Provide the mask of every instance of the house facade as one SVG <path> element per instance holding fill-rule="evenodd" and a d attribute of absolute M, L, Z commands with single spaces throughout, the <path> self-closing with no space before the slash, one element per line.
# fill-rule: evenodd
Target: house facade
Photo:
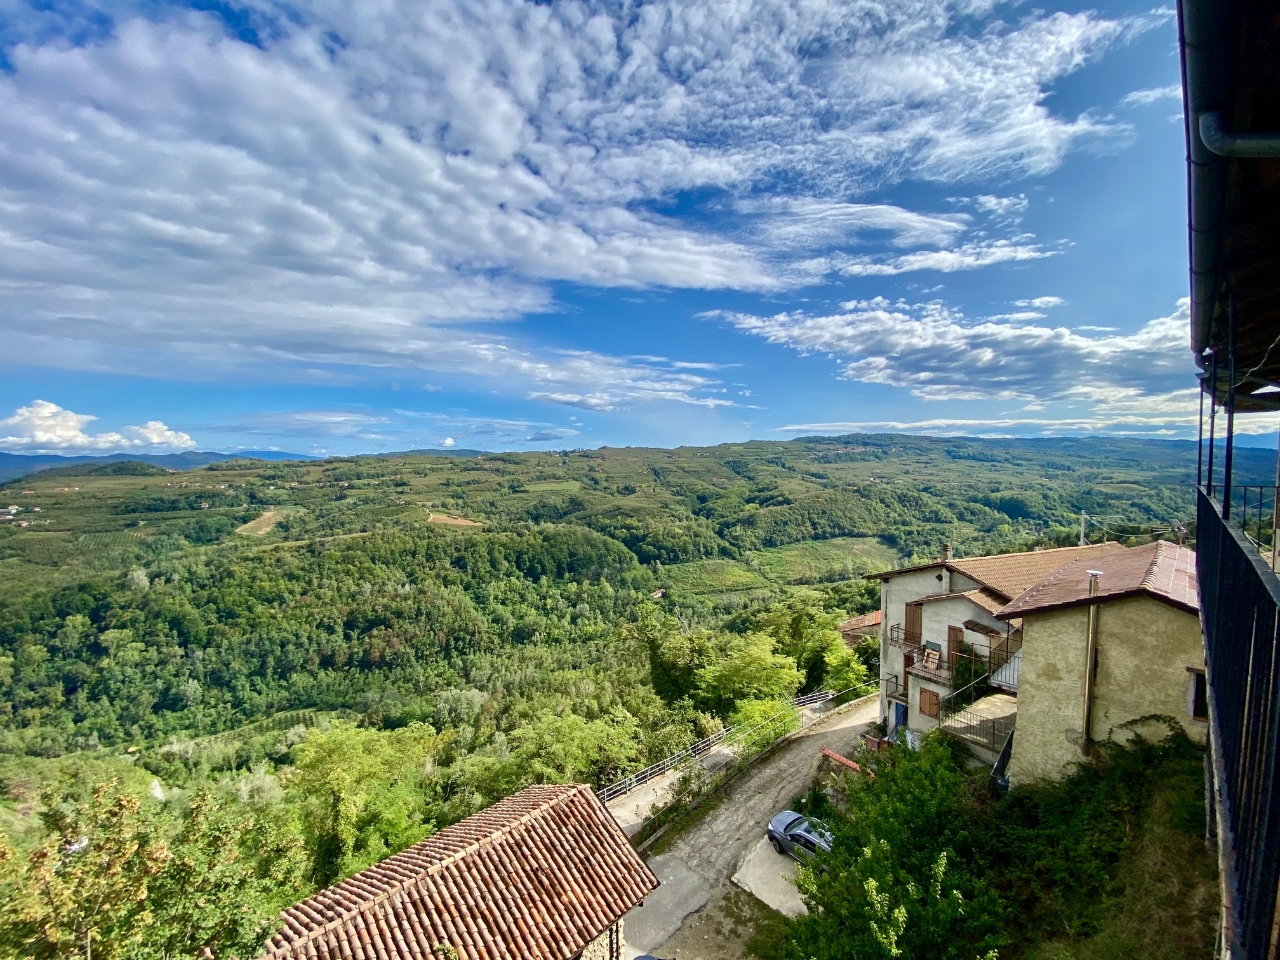
<path fill-rule="evenodd" d="M 998 614 L 1003 621 L 1022 620 L 1021 676 L 1017 722 L 1008 769 L 1010 784 L 1059 777 L 1088 755 L 1094 742 L 1111 739 L 1122 743 L 1139 731 L 1162 737 L 1164 725 L 1134 722 L 1153 715 L 1176 718 L 1191 737 L 1202 743 L 1208 734 L 1208 709 L 1194 551 L 1171 543 L 1160 542 L 1070 563 L 1023 593 Z"/>
<path fill-rule="evenodd" d="M 590 788 L 584 785 L 534 785 L 283 911 L 283 928 L 268 941 L 263 960 L 438 960 L 452 956 L 460 960 L 620 960 L 624 950 L 622 916 L 658 886 L 658 881 Z"/>
<path fill-rule="evenodd" d="M 980 677 L 1005 691 L 1005 699 L 993 703 L 999 717 L 959 721 L 954 732 L 964 735 L 979 732 L 985 748 L 998 750 L 1006 733 L 1001 724 L 1001 717 L 1012 727 L 1010 704 L 1018 691 L 1019 652 L 1023 640 L 1020 620 L 999 618 L 995 615 L 1030 586 L 1069 562 L 1125 549 L 1117 544 L 1098 545 L 963 559 L 952 558 L 949 548 L 934 562 L 872 575 L 881 581 L 881 716 L 890 735 L 901 729 L 920 733 L 948 723 L 947 706 L 953 695 Z"/>

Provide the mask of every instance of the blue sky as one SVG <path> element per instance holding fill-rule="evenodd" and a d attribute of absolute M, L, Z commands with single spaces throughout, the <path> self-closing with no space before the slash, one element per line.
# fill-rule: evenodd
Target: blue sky
<path fill-rule="evenodd" d="M 1170 8 L 902 0 L 891 4 L 813 0 L 685 3 L 337 2 L 72 3 L 0 1 L 0 283 L 4 283 L 0 448 L 16 452 L 276 448 L 305 453 L 354 453 L 426 447 L 532 449 L 625 444 L 674 445 L 869 430 L 1028 436 L 1104 432 L 1156 437 L 1194 436 L 1195 396 L 1187 342 L 1185 178 L 1175 23 Z"/>

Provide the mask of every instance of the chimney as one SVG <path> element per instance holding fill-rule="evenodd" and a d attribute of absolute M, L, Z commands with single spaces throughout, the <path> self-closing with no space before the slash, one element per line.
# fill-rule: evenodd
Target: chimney
<path fill-rule="evenodd" d="M 942 560 L 945 562 L 953 560 L 953 551 L 952 544 L 947 543 L 942 546 Z"/>
<path fill-rule="evenodd" d="M 1103 574 L 1103 571 L 1092 570 L 1088 570 L 1089 578 L 1089 596 L 1093 597 L 1098 595 L 1100 583 L 1100 578 Z"/>

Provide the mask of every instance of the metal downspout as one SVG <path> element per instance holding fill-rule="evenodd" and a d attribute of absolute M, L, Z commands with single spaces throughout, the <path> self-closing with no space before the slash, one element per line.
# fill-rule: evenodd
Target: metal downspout
<path fill-rule="evenodd" d="M 1082 751 L 1087 757 L 1090 753 L 1092 744 L 1091 726 L 1096 670 L 1099 605 L 1095 602 L 1090 602 L 1088 614 L 1088 631 L 1085 667 L 1084 704 L 1082 738 Z M 1103 571 L 1089 570 L 1089 595 L 1091 599 L 1097 596 L 1099 589 L 1099 582 Z"/>
<path fill-rule="evenodd" d="M 1197 128 L 1201 141 L 1208 150 L 1220 157 L 1251 159 L 1280 158 L 1280 134 L 1231 134 L 1223 129 L 1223 117 L 1220 111 L 1208 110 L 1199 114 Z"/>

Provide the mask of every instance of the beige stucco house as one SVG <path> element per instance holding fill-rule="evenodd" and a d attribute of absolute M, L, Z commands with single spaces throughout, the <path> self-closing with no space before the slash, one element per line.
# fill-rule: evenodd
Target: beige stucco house
<path fill-rule="evenodd" d="M 1019 594 L 1071 561 L 1125 551 L 1123 546 L 1114 543 L 960 559 L 951 556 L 949 548 L 933 562 L 871 575 L 881 581 L 881 716 L 891 737 L 900 728 L 921 733 L 940 725 L 971 741 L 980 756 L 998 752 L 1013 724 L 1019 686 L 1018 652 L 1022 644 L 1021 622 L 1016 618 L 1003 620 L 996 615 Z M 990 684 L 1004 692 L 975 709 L 983 715 L 958 717 L 948 725 L 947 699 L 974 676 L 990 675 Z"/>
<path fill-rule="evenodd" d="M 1010 784 L 1061 776 L 1088 754 L 1092 743 L 1110 738 L 1122 742 L 1134 734 L 1129 722 L 1154 714 L 1175 717 L 1195 740 L 1203 742 L 1207 732 L 1207 709 L 1194 551 L 1164 541 L 1075 560 L 1033 585 L 995 615 L 1003 622 L 1022 621 L 1022 642 L 1016 728 L 1008 770 Z"/>

